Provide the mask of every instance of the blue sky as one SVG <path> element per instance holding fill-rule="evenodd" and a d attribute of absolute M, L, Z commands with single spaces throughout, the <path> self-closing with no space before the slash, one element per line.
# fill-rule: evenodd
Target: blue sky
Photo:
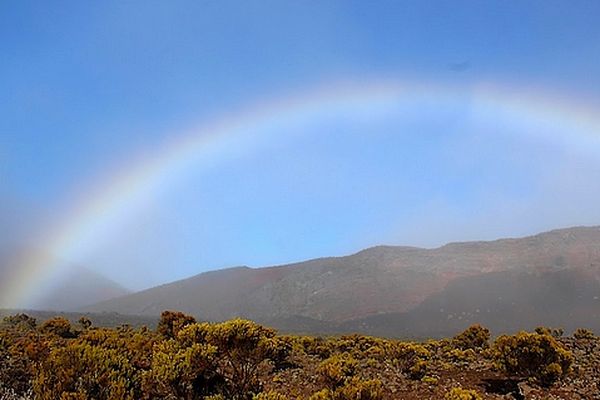
<path fill-rule="evenodd" d="M 0 248 L 18 247 L 68 214 L 75 198 L 101 178 L 128 165 L 130 158 L 153 151 L 189 125 L 266 98 L 281 96 L 342 79 L 359 82 L 382 77 L 452 84 L 465 89 L 487 82 L 539 88 L 588 104 L 600 104 L 600 3 L 596 1 L 405 1 L 354 1 L 56 2 L 4 2 L 0 4 L 0 187 Z M 466 117 L 470 106 L 466 100 L 451 107 L 390 115 L 365 122 L 336 118 L 286 129 L 303 133 L 216 165 L 209 171 L 187 171 L 118 225 L 81 259 L 65 261 L 87 265 L 135 289 L 213 269 L 242 264 L 259 266 L 348 253 L 376 244 L 438 245 L 449 241 L 523 235 L 550 228 L 581 224 L 599 224 L 600 152 L 582 152 L 522 134 L 519 127 L 493 123 L 474 124 Z"/>

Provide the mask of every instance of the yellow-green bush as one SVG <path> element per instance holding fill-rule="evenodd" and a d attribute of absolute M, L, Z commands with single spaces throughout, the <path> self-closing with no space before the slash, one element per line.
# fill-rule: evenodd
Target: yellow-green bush
<path fill-rule="evenodd" d="M 253 397 L 253 400 L 288 400 L 288 397 L 284 395 L 274 391 L 269 391 L 267 392 L 263 392 L 258 394 Z"/>
<path fill-rule="evenodd" d="M 356 358 L 372 358 L 380 360 L 386 357 L 390 344 L 389 342 L 383 339 L 369 336 L 355 334 L 353 335 L 348 335 L 340 337 L 335 343 L 335 347 L 337 351 L 351 353 Z"/>
<path fill-rule="evenodd" d="M 340 353 L 334 355 L 320 363 L 317 369 L 320 379 L 321 384 L 332 391 L 345 384 L 357 373 L 358 363 L 350 353 Z"/>
<path fill-rule="evenodd" d="M 470 390 L 459 388 L 454 388 L 449 392 L 445 394 L 445 400 L 483 400 L 480 394 L 474 390 Z"/>
<path fill-rule="evenodd" d="M 549 385 L 556 381 L 569 372 L 573 359 L 571 353 L 567 351 L 550 335 L 534 333 L 521 332 L 511 336 L 505 335 L 498 338 L 494 345 L 494 356 L 498 367 L 506 373 L 532 379 L 543 385 Z"/>
<path fill-rule="evenodd" d="M 489 331 L 476 325 L 453 338 L 427 342 L 423 344 L 382 339 L 361 335 L 322 338 L 305 336 L 278 336 L 275 331 L 250 321 L 238 319 L 221 323 L 199 323 L 182 313 L 168 312 L 163 315 L 158 330 L 136 329 L 126 326 L 115 328 L 95 328 L 85 319 L 75 329 L 65 318 L 54 318 L 37 327 L 35 320 L 23 314 L 4 319 L 0 325 L 0 397 L 72 400 L 104 399 L 262 400 L 310 399 L 315 400 L 378 400 L 392 398 L 405 390 L 430 391 L 444 371 L 456 370 L 456 363 L 469 364 L 478 360 L 477 369 L 491 366 L 490 359 L 510 376 L 530 378 L 546 386 L 567 374 L 573 360 L 557 339 L 557 330 L 538 328 L 535 332 L 499 337 L 492 348 L 487 345 Z M 594 351 L 595 337 L 589 330 L 578 330 L 575 335 L 576 341 L 567 338 L 561 342 L 567 346 Z M 476 391 L 455 388 L 444 396 L 449 400 L 480 399 Z M 420 380 L 409 383 L 400 375 Z"/>
<path fill-rule="evenodd" d="M 35 330 L 37 325 L 36 319 L 22 313 L 19 313 L 14 315 L 4 317 L 1 323 L 0 322 L 0 327 L 5 330 L 9 329 L 11 330 L 28 331 Z"/>
<path fill-rule="evenodd" d="M 574 331 L 573 336 L 575 339 L 580 340 L 588 340 L 593 339 L 596 337 L 592 331 L 588 329 L 584 328 L 579 328 Z"/>
<path fill-rule="evenodd" d="M 118 351 L 82 343 L 71 343 L 66 346 L 54 348 L 36 372 L 33 382 L 33 389 L 36 399 L 43 400 L 52 400 L 61 398 L 75 398 L 105 400 L 132 399 L 138 399 L 140 395 L 137 373 L 125 355 Z"/>
<path fill-rule="evenodd" d="M 334 389 L 328 388 L 323 389 L 315 393 L 309 397 L 309 400 L 379 400 L 383 399 L 382 383 L 378 380 L 366 380 L 355 377 L 346 381 L 345 384 Z"/>
<path fill-rule="evenodd" d="M 457 349 L 453 349 L 446 353 L 446 357 L 452 362 L 457 363 L 470 363 L 476 360 L 476 354 L 474 350 L 470 349 L 465 350 Z"/>
<path fill-rule="evenodd" d="M 378 380 L 366 380 L 354 377 L 343 386 L 337 389 L 334 393 L 334 400 L 379 400 L 383 398 L 382 383 Z"/>
<path fill-rule="evenodd" d="M 49 334 L 53 334 L 59 337 L 64 338 L 74 338 L 76 335 L 71 326 L 70 321 L 63 317 L 55 317 L 49 320 L 48 320 L 41 325 L 40 330 L 43 333 Z"/>
<path fill-rule="evenodd" d="M 178 331 L 188 325 L 195 323 L 196 321 L 194 317 L 177 311 L 163 311 L 157 327 L 157 332 L 161 335 L 167 338 L 173 338 L 177 335 Z"/>
<path fill-rule="evenodd" d="M 195 343 L 188 346 L 184 346 L 172 339 L 165 341 L 161 341 L 154 346 L 151 367 L 143 376 L 143 389 L 146 398 L 168 398 L 195 399 L 205 395 L 213 394 L 217 389 L 216 379 L 214 370 L 215 366 L 217 349 L 212 345 Z"/>
<path fill-rule="evenodd" d="M 397 342 L 390 345 L 389 350 L 389 357 L 393 365 L 403 373 L 414 379 L 420 379 L 426 374 L 428 365 L 427 361 L 430 356 L 430 352 L 422 345 L 414 343 L 404 342 Z"/>
<path fill-rule="evenodd" d="M 557 338 L 562 337 L 565 331 L 561 328 L 553 328 L 541 326 L 534 328 L 535 332 L 539 334 L 547 334 L 553 336 Z"/>
<path fill-rule="evenodd" d="M 81 332 L 78 337 L 77 342 L 82 343 L 86 343 L 93 346 L 99 346 L 103 348 L 116 350 L 127 356 L 134 367 L 143 370 L 150 368 L 152 357 L 153 346 L 159 338 L 158 336 L 144 328 L 137 330 L 128 329 L 128 330 L 119 329 L 97 328 L 93 328 Z"/>
<path fill-rule="evenodd" d="M 0 383 L 4 390 L 19 396 L 26 394 L 31 388 L 31 382 L 36 372 L 33 367 L 44 361 L 50 351 L 50 344 L 56 340 L 63 340 L 54 335 L 43 335 L 36 330 L 35 321 L 22 313 L 14 317 L 5 318 L 0 333 Z"/>
<path fill-rule="evenodd" d="M 207 342 L 217 348 L 217 358 L 216 371 L 225 380 L 224 393 L 229 399 L 246 399 L 261 391 L 261 384 L 258 378 L 259 367 L 272 365 L 272 360 L 276 358 L 280 360 L 286 356 L 277 346 L 278 342 L 275 336 L 275 330 L 267 328 L 248 320 L 236 319 L 211 326 L 206 335 Z"/>
<path fill-rule="evenodd" d="M 438 383 L 439 379 L 437 377 L 433 376 L 423 376 L 425 377 L 421 378 L 421 382 L 429 384 L 434 384 Z"/>
<path fill-rule="evenodd" d="M 301 347 L 305 354 L 316 356 L 322 359 L 325 359 L 329 357 L 336 351 L 335 346 L 333 340 L 317 336 L 316 337 L 308 336 L 300 336 L 295 338 L 295 343 Z"/>
<path fill-rule="evenodd" d="M 452 341 L 453 345 L 458 348 L 462 350 L 473 349 L 483 349 L 488 347 L 488 342 L 490 338 L 490 330 L 478 324 L 476 324 L 471 326 L 461 333 L 455 336 Z"/>

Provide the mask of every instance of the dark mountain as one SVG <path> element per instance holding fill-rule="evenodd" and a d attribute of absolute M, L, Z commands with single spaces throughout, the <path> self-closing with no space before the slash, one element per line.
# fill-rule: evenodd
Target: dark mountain
<path fill-rule="evenodd" d="M 487 322 L 502 330 L 512 330 L 530 325 L 537 321 L 559 326 L 584 325 L 594 309 L 594 297 L 598 296 L 598 268 L 600 264 L 600 227 L 580 227 L 552 231 L 529 237 L 482 242 L 453 243 L 434 249 L 387 246 L 374 247 L 349 256 L 318 259 L 294 264 L 256 269 L 240 267 L 210 272 L 87 307 L 86 311 L 111 311 L 133 315 L 157 315 L 164 309 L 177 309 L 207 320 L 222 320 L 238 316 L 249 318 L 288 330 L 313 331 L 357 330 L 407 336 L 445 334 L 461 329 L 470 322 Z"/>

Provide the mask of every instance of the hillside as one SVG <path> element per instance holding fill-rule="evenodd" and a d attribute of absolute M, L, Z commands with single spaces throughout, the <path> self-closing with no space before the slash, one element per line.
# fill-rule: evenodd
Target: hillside
<path fill-rule="evenodd" d="M 388 325 L 416 326 L 438 320 L 441 307 L 459 316 L 481 307 L 480 303 L 489 304 L 490 310 L 486 317 L 489 321 L 510 321 L 506 328 L 510 330 L 533 317 L 556 315 L 556 324 L 571 325 L 566 319 L 589 314 L 589 308 L 595 305 L 593 297 L 600 294 L 598 287 L 600 256 L 600 227 L 579 227 L 551 231 L 524 238 L 477 242 L 452 243 L 435 249 L 388 246 L 374 247 L 349 256 L 318 259 L 287 265 L 263 268 L 239 267 L 200 274 L 193 277 L 86 307 L 85 311 L 107 311 L 133 315 L 157 315 L 164 309 L 177 309 L 194 315 L 201 319 L 218 321 L 240 316 L 292 330 L 317 329 L 336 330 L 340 327 L 366 328 L 367 333 Z M 510 316 L 518 307 L 523 319 L 514 319 Z M 423 326 L 426 332 L 437 332 L 440 326 Z M 464 327 L 464 321 L 450 322 L 449 326 Z M 502 294 L 513 302 L 496 301 Z M 421 335 L 421 329 L 412 329 L 411 334 Z M 580 301 L 576 295 L 585 292 L 585 299 Z M 448 311 L 443 316 L 445 325 L 449 321 Z M 553 299 L 560 299 L 559 305 L 552 303 Z M 502 325 L 493 325 L 502 331 Z M 395 332 L 405 332 L 397 327 Z"/>
<path fill-rule="evenodd" d="M 590 268 L 583 268 L 537 271 L 502 271 L 455 279 L 442 291 L 429 296 L 426 300 L 410 311 L 402 313 L 387 313 L 345 322 L 334 328 L 338 332 L 368 332 L 369 334 L 394 337 L 442 337 L 454 334 L 475 323 L 484 324 L 499 334 L 510 333 L 525 329 L 532 330 L 538 326 L 562 327 L 567 332 L 572 332 L 579 327 L 585 327 L 600 333 L 600 266 Z"/>

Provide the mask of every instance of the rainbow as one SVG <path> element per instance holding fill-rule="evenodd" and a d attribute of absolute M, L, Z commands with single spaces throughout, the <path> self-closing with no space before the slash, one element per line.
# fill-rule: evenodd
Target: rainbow
<path fill-rule="evenodd" d="M 285 128 L 341 112 L 367 115 L 376 114 L 379 109 L 396 105 L 410 105 L 417 99 L 431 101 L 435 104 L 455 104 L 468 98 L 471 114 L 488 122 L 506 124 L 512 121 L 540 128 L 530 130 L 538 132 L 546 140 L 554 140 L 586 149 L 600 147 L 600 113 L 593 107 L 573 101 L 564 96 L 554 95 L 537 90 L 526 90 L 504 85 L 479 85 L 467 88 L 436 83 L 408 83 L 390 79 L 359 83 L 342 83 L 326 85 L 304 92 L 260 102 L 243 109 L 230 113 L 177 134 L 174 139 L 155 154 L 137 161 L 97 185 L 95 189 L 79 200 L 78 206 L 71 210 L 59 226 L 52 227 L 41 242 L 46 252 L 26 255 L 16 263 L 0 294 L 0 305 L 7 307 L 21 306 L 28 303 L 45 283 L 58 274 L 63 267 L 45 256 L 51 254 L 68 260 L 91 243 L 90 238 L 108 229 L 115 224 L 144 197 L 164 187 L 173 178 L 192 168 L 205 168 L 215 162 L 231 156 L 231 152 L 245 152 L 286 134 Z"/>

